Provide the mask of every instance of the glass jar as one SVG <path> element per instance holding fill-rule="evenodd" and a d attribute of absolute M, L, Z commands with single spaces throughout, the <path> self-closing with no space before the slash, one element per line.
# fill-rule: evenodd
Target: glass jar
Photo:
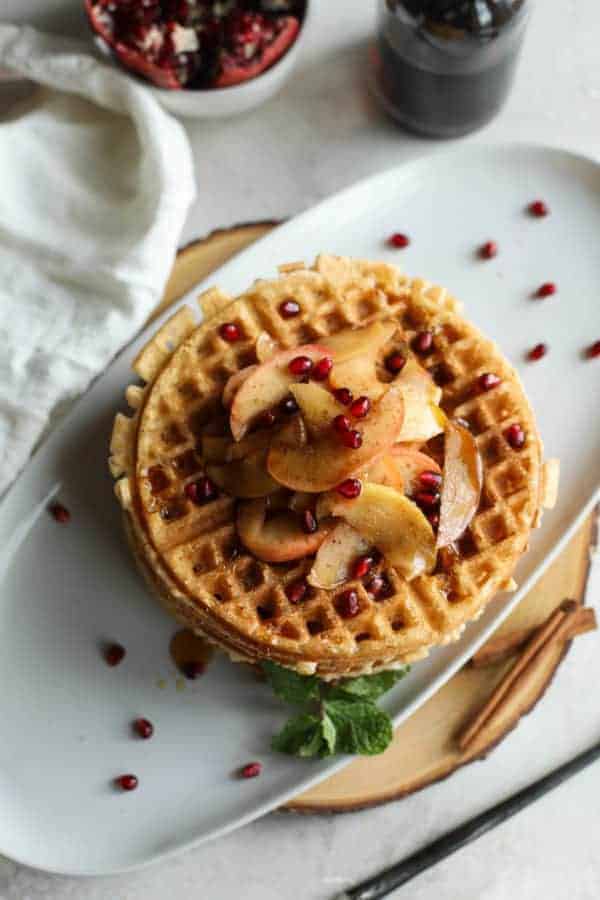
<path fill-rule="evenodd" d="M 507 98 L 513 79 L 531 4 L 530 0 L 379 0 L 379 20 L 373 84 L 375 92 L 390 114 L 408 129 L 431 137 L 457 137 L 481 127 L 495 116 Z"/>

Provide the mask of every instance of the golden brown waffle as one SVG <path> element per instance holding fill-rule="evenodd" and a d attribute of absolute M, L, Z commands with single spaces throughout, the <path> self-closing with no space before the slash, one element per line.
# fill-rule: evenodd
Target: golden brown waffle
<path fill-rule="evenodd" d="M 286 266 L 279 279 L 258 281 L 236 300 L 213 288 L 199 299 L 206 320 L 198 328 L 192 310 L 183 306 L 138 355 L 133 367 L 145 384 L 128 388 L 127 399 L 134 412 L 131 418 L 118 414 L 112 438 L 110 466 L 125 514 L 130 542 L 141 568 L 166 607 L 179 620 L 223 647 L 234 658 L 252 661 L 268 658 L 305 673 L 316 672 L 326 678 L 376 671 L 422 657 L 430 648 L 456 639 L 468 621 L 477 617 L 497 591 L 514 587 L 511 573 L 527 545 L 530 529 L 538 523 L 543 490 L 542 447 L 532 413 L 516 373 L 496 348 L 459 314 L 459 305 L 444 289 L 404 275 L 387 264 L 321 256 L 312 268 Z M 392 586 L 387 598 L 376 600 L 358 580 L 335 591 L 313 590 L 305 601 L 294 606 L 286 597 L 285 586 L 309 572 L 312 560 L 276 565 L 262 562 L 249 555 L 237 542 L 234 516 L 235 500 L 225 496 L 199 507 L 185 498 L 184 486 L 198 478 L 206 465 L 199 452 L 199 438 L 224 418 L 220 400 L 225 381 L 242 367 L 256 362 L 255 345 L 258 335 L 266 331 L 283 349 L 316 342 L 347 328 L 363 326 L 379 319 L 394 319 L 408 337 L 421 328 L 435 331 L 435 351 L 423 361 L 442 388 L 442 407 L 448 415 L 466 419 L 475 438 L 483 461 L 484 483 L 480 507 L 458 545 L 458 554 L 443 553 L 436 573 L 407 582 L 383 562 L 379 566 Z M 343 619 L 336 610 L 336 596 L 351 586 L 358 592 L 361 610 L 355 618 Z M 520 451 L 509 446 L 504 434 L 512 423 L 519 423 L 528 437 Z M 243 340 L 229 344 L 219 336 L 219 325 L 231 321 L 243 330 Z M 492 371 L 503 381 L 486 394 L 473 390 L 478 377 Z M 282 319 L 279 306 L 284 299 L 294 299 L 302 307 L 300 316 Z M 392 379 L 380 366 L 381 380 Z"/>

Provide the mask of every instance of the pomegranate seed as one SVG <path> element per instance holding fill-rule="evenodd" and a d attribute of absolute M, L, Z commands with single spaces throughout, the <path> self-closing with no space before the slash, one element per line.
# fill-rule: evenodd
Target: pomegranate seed
<path fill-rule="evenodd" d="M 298 412 L 299 408 L 298 404 L 293 396 L 290 396 L 281 402 L 280 407 L 281 411 L 286 415 L 292 415 Z"/>
<path fill-rule="evenodd" d="M 353 417 L 358 418 L 363 418 L 367 416 L 371 408 L 371 403 L 369 398 L 365 396 L 361 396 L 352 403 L 350 407 L 350 412 Z"/>
<path fill-rule="evenodd" d="M 300 312 L 300 305 L 295 301 L 291 300 L 287 300 L 282 302 L 279 306 L 279 310 L 280 314 L 284 319 L 288 319 L 297 316 Z"/>
<path fill-rule="evenodd" d="M 386 578 L 381 575 L 376 575 L 367 583 L 366 588 L 367 592 L 375 599 L 380 600 L 390 595 L 392 591 L 391 586 Z"/>
<path fill-rule="evenodd" d="M 216 499 L 219 492 L 217 487 L 209 477 L 204 476 L 198 480 L 185 486 L 184 491 L 187 498 L 197 505 L 203 505 Z"/>
<path fill-rule="evenodd" d="M 347 388 L 343 387 L 334 391 L 334 395 L 337 401 L 341 404 L 345 406 L 350 405 L 353 399 L 353 393 Z"/>
<path fill-rule="evenodd" d="M 333 366 L 333 359 L 330 357 L 324 357 L 315 364 L 311 374 L 314 380 L 323 381 L 327 379 Z"/>
<path fill-rule="evenodd" d="M 507 441 L 513 449 L 520 449 L 524 446 L 526 438 L 522 427 L 518 424 L 513 424 L 506 430 L 505 435 Z"/>
<path fill-rule="evenodd" d="M 419 506 L 429 508 L 437 506 L 440 501 L 440 494 L 436 491 L 420 491 L 415 496 L 415 501 Z"/>
<path fill-rule="evenodd" d="M 242 337 L 240 327 L 234 323 L 223 323 L 219 329 L 219 333 L 222 339 L 230 343 L 236 342 Z"/>
<path fill-rule="evenodd" d="M 528 209 L 529 212 L 532 216 L 541 218 L 547 216 L 549 213 L 549 209 L 546 203 L 540 199 L 529 204 Z"/>
<path fill-rule="evenodd" d="M 304 532 L 308 534 L 312 534 L 316 532 L 318 527 L 316 518 L 314 514 L 310 509 L 306 509 L 303 514 L 302 521 L 303 528 Z"/>
<path fill-rule="evenodd" d="M 295 605 L 299 604 L 306 596 L 308 589 L 308 583 L 303 579 L 299 579 L 292 582 L 286 586 L 285 591 L 287 597 L 290 602 Z"/>
<path fill-rule="evenodd" d="M 539 298 L 545 298 L 554 295 L 557 291 L 557 285 L 552 282 L 546 282 L 541 285 L 537 290 L 535 296 Z"/>
<path fill-rule="evenodd" d="M 477 382 L 480 390 L 483 392 L 489 391 L 498 386 L 501 382 L 500 377 L 493 373 L 484 373 L 479 377 Z"/>
<path fill-rule="evenodd" d="M 151 738 L 154 732 L 154 726 L 148 719 L 142 718 L 137 718 L 133 724 L 134 731 L 142 738 L 147 739 Z"/>
<path fill-rule="evenodd" d="M 115 784 L 124 791 L 131 791 L 137 788 L 139 784 L 137 776 L 133 774 L 124 774 L 119 776 L 115 780 Z"/>
<path fill-rule="evenodd" d="M 355 562 L 352 571 L 353 578 L 358 579 L 362 578 L 369 573 L 374 563 L 373 557 L 369 555 L 365 555 L 358 558 Z"/>
<path fill-rule="evenodd" d="M 600 340 L 595 342 L 587 348 L 586 352 L 586 356 L 591 359 L 600 356 Z"/>
<path fill-rule="evenodd" d="M 106 663 L 111 667 L 115 667 L 122 661 L 125 656 L 126 652 L 124 647 L 116 642 L 107 646 L 104 651 L 104 658 Z"/>
<path fill-rule="evenodd" d="M 262 764 L 257 761 L 246 764 L 240 771 L 240 777 L 247 779 L 256 777 L 260 775 L 262 770 Z"/>
<path fill-rule="evenodd" d="M 195 680 L 199 677 L 204 674 L 206 667 L 205 663 L 200 660 L 192 660 L 181 664 L 181 671 L 188 680 Z"/>
<path fill-rule="evenodd" d="M 388 244 L 393 247 L 397 249 L 401 249 L 407 247 L 410 243 L 410 238 L 406 234 L 400 233 L 393 233 L 388 239 Z"/>
<path fill-rule="evenodd" d="M 339 615 L 343 618 L 353 618 L 359 614 L 360 610 L 360 605 L 357 592 L 351 589 L 346 591 L 337 597 L 335 605 Z"/>
<path fill-rule="evenodd" d="M 498 244 L 494 241 L 488 241 L 479 248 L 479 255 L 482 259 L 486 259 L 486 260 L 494 258 L 498 253 Z"/>
<path fill-rule="evenodd" d="M 277 413 L 273 410 L 267 410 L 258 417 L 257 424 L 261 427 L 270 427 L 275 423 L 277 419 Z"/>
<path fill-rule="evenodd" d="M 359 496 L 362 490 L 362 484 L 359 479 L 349 478 L 340 483 L 336 488 L 336 489 L 339 494 L 347 499 L 354 499 Z"/>
<path fill-rule="evenodd" d="M 53 518 L 58 522 L 62 524 L 67 524 L 70 520 L 71 516 L 69 510 L 60 503 L 55 503 L 49 506 L 49 511 Z"/>
<path fill-rule="evenodd" d="M 387 357 L 385 361 L 385 365 L 388 371 L 393 374 L 397 374 L 402 371 L 406 363 L 406 358 L 400 352 L 394 352 Z"/>
<path fill-rule="evenodd" d="M 433 348 L 433 332 L 425 330 L 419 333 L 414 338 L 412 344 L 414 351 L 420 354 L 427 354 L 431 352 Z"/>
<path fill-rule="evenodd" d="M 349 431 L 351 427 L 350 419 L 346 415 L 340 414 L 335 416 L 332 423 L 334 428 L 338 433 L 343 434 Z"/>
<path fill-rule="evenodd" d="M 340 437 L 344 446 L 350 449 L 359 449 L 362 445 L 363 440 L 360 431 L 355 430 L 346 431 L 340 432 Z"/>
<path fill-rule="evenodd" d="M 289 370 L 293 375 L 300 376 L 310 373 L 313 367 L 313 362 L 308 356 L 298 356 L 291 360 L 288 366 Z"/>
<path fill-rule="evenodd" d="M 546 355 L 548 349 L 546 344 L 542 343 L 537 344 L 528 352 L 527 357 L 531 361 L 535 361 L 540 359 Z"/>
<path fill-rule="evenodd" d="M 442 483 L 442 475 L 434 471 L 424 471 L 419 474 L 419 482 L 425 487 L 431 489 L 438 490 Z"/>

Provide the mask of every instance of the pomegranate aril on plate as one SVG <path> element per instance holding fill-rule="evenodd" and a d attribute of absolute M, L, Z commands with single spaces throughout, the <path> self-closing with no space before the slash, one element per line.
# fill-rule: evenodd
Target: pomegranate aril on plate
<path fill-rule="evenodd" d="M 71 516 L 69 510 L 63 505 L 57 502 L 50 505 L 48 509 L 54 519 L 61 524 L 67 524 L 70 520 Z"/>
<path fill-rule="evenodd" d="M 219 333 L 222 339 L 230 343 L 237 342 L 242 337 L 241 329 L 234 323 L 223 323 L 219 329 Z"/>
<path fill-rule="evenodd" d="M 528 351 L 527 358 L 531 361 L 536 361 L 540 359 L 546 355 L 548 348 L 545 343 L 538 343 L 532 348 Z"/>
<path fill-rule="evenodd" d="M 334 428 L 337 432 L 341 434 L 349 431 L 351 427 L 351 423 L 349 418 L 346 415 L 340 414 L 335 416 L 332 423 Z"/>
<path fill-rule="evenodd" d="M 498 253 L 498 246 L 497 242 L 493 241 L 488 241 L 480 246 L 478 253 L 481 258 L 487 260 L 494 258 Z"/>
<path fill-rule="evenodd" d="M 311 375 L 314 380 L 323 381 L 327 379 L 333 366 L 333 361 L 331 357 L 322 357 L 314 366 Z"/>
<path fill-rule="evenodd" d="M 288 599 L 292 604 L 296 605 L 304 599 L 308 591 L 308 583 L 303 579 L 299 579 L 292 582 L 285 587 L 285 592 Z"/>
<path fill-rule="evenodd" d="M 189 680 L 194 680 L 203 675 L 206 669 L 206 664 L 200 660 L 191 660 L 182 664 L 181 670 L 186 678 Z"/>
<path fill-rule="evenodd" d="M 350 413 L 355 418 L 363 418 L 367 416 L 371 408 L 371 403 L 369 398 L 365 396 L 362 396 L 353 401 L 350 407 Z"/>
<path fill-rule="evenodd" d="M 479 388 L 483 393 L 489 391 L 498 386 L 501 382 L 501 378 L 497 375 L 493 373 L 485 373 L 478 377 L 477 383 Z"/>
<path fill-rule="evenodd" d="M 539 298 L 546 298 L 553 295 L 557 292 L 557 285 L 553 282 L 546 282 L 541 284 L 537 290 L 535 296 Z"/>
<path fill-rule="evenodd" d="M 366 590 L 375 600 L 379 600 L 383 599 L 391 594 L 392 590 L 390 583 L 383 575 L 375 575 L 366 585 Z"/>
<path fill-rule="evenodd" d="M 252 778 L 257 777 L 261 774 L 262 770 L 262 764 L 257 761 L 246 764 L 240 771 L 240 777 L 244 779 L 248 779 Z"/>
<path fill-rule="evenodd" d="M 271 427 L 277 420 L 277 413 L 273 410 L 267 410 L 260 415 L 257 420 L 257 424 L 261 427 Z"/>
<path fill-rule="evenodd" d="M 373 557 L 369 555 L 365 555 L 358 558 L 355 562 L 352 569 L 352 574 L 353 578 L 358 579 L 365 577 L 373 567 L 374 561 Z"/>
<path fill-rule="evenodd" d="M 404 233 L 397 232 L 390 235 L 388 239 L 388 244 L 392 247 L 396 249 L 401 249 L 407 247 L 410 243 L 410 238 Z"/>
<path fill-rule="evenodd" d="M 139 783 L 137 776 L 133 774 L 124 774 L 119 776 L 115 780 L 115 785 L 124 791 L 131 791 L 137 788 Z"/>
<path fill-rule="evenodd" d="M 440 493 L 437 491 L 419 491 L 415 496 L 415 502 L 421 507 L 427 508 L 427 509 L 438 506 L 440 501 Z"/>
<path fill-rule="evenodd" d="M 506 430 L 505 435 L 507 441 L 513 449 L 520 449 L 524 446 L 526 438 L 525 433 L 519 424 L 513 424 Z"/>
<path fill-rule="evenodd" d="M 103 653 L 105 661 L 109 667 L 113 667 L 117 666 L 122 661 L 126 654 L 125 648 L 121 644 L 113 643 L 106 646 Z"/>
<path fill-rule="evenodd" d="M 590 345 L 586 350 L 586 354 L 587 358 L 595 358 L 600 356 L 600 340 Z"/>
<path fill-rule="evenodd" d="M 355 590 L 350 589 L 341 594 L 336 598 L 335 605 L 339 615 L 343 618 L 353 618 L 359 614 L 360 610 L 360 605 L 358 595 Z"/>
<path fill-rule="evenodd" d="M 337 401 L 342 405 L 347 406 L 351 404 L 353 399 L 353 395 L 351 391 L 347 388 L 342 387 L 334 391 L 334 396 Z"/>
<path fill-rule="evenodd" d="M 430 353 L 433 349 L 433 332 L 426 330 L 418 333 L 414 338 L 412 344 L 414 351 L 420 354 L 425 354 Z"/>
<path fill-rule="evenodd" d="M 350 449 L 359 449 L 362 445 L 363 440 L 360 432 L 352 429 L 345 431 L 341 431 L 340 434 L 341 441 L 344 446 Z"/>
<path fill-rule="evenodd" d="M 134 721 L 133 726 L 134 730 L 138 736 L 144 739 L 149 739 L 154 734 L 154 726 L 147 718 L 139 718 Z"/>
<path fill-rule="evenodd" d="M 302 376 L 310 373 L 313 367 L 313 362 L 308 356 L 298 356 L 291 360 L 288 366 L 290 372 L 296 376 Z"/>
<path fill-rule="evenodd" d="M 282 318 L 287 319 L 292 318 L 300 314 L 300 305 L 295 301 L 291 300 L 287 300 L 282 302 L 279 306 L 279 311 Z"/>
<path fill-rule="evenodd" d="M 187 498 L 197 505 L 202 505 L 211 502 L 217 498 L 219 492 L 217 486 L 209 477 L 205 476 L 194 482 L 186 485 L 184 491 Z"/>
<path fill-rule="evenodd" d="M 310 509 L 306 509 L 303 513 L 302 520 L 302 524 L 304 532 L 308 534 L 312 534 L 316 532 L 318 528 L 317 521 L 314 514 Z"/>
<path fill-rule="evenodd" d="M 347 499 L 354 499 L 359 496 L 362 490 L 362 482 L 358 479 L 350 478 L 341 482 L 336 488 L 336 490 L 339 494 Z"/>
<path fill-rule="evenodd" d="M 549 208 L 545 202 L 541 200 L 537 200 L 530 203 L 528 207 L 528 211 L 532 216 L 540 218 L 548 215 L 550 211 Z"/>
<path fill-rule="evenodd" d="M 299 408 L 298 404 L 293 396 L 289 396 L 282 401 L 280 405 L 281 411 L 286 415 L 292 415 L 298 412 Z"/>
<path fill-rule="evenodd" d="M 392 374 L 397 374 L 401 372 L 405 365 L 407 360 L 400 352 L 394 352 L 387 357 L 385 361 L 386 369 Z"/>
<path fill-rule="evenodd" d="M 434 471 L 424 471 L 419 474 L 418 479 L 420 483 L 423 487 L 437 491 L 440 487 L 442 483 L 442 475 Z"/>

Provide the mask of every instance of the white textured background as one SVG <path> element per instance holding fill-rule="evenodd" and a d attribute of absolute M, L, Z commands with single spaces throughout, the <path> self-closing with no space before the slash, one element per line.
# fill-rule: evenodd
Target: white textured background
<path fill-rule="evenodd" d="M 0 900 L 240 900 L 322 900 L 396 860 L 531 781 L 600 737 L 600 655 L 597 636 L 582 637 L 563 665 L 546 699 L 490 757 L 416 796 L 378 809 L 335 817 L 301 817 L 276 813 L 218 842 L 137 874 L 87 881 L 43 875 L 0 859 Z M 289 216 L 361 177 L 444 146 L 405 136 L 373 106 L 365 91 L 365 49 L 373 27 L 374 0 L 312 0 L 317 9 L 311 39 L 299 68 L 280 96 L 249 116 L 223 122 L 188 125 L 195 154 L 199 199 L 189 217 L 183 241 L 237 222 Z M 597 900 L 600 896 L 600 763 L 508 823 L 398 891 L 393 897 L 425 900 Z M 493 124 L 471 140 L 532 140 L 570 147 L 600 157 L 600 6 L 597 0 L 539 0 L 514 92 L 505 110 Z M 52 30 L 80 34 L 84 24 L 78 0 L 0 0 L 0 21 L 26 21 Z M 587 600 L 592 603 L 600 585 L 600 570 L 597 565 Z M 0 88 L 0 109 L 11 98 L 6 85 Z M 190 797 L 190 803 L 202 803 L 202 797 Z"/>

